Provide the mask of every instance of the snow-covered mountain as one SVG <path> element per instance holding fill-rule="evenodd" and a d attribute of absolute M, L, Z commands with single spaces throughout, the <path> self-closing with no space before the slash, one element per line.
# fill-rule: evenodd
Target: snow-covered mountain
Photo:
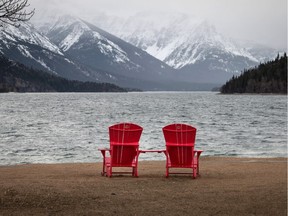
<path fill-rule="evenodd" d="M 99 69 L 112 72 L 116 74 L 130 78 L 143 80 L 146 81 L 161 81 L 169 79 L 174 70 L 169 66 L 140 49 L 84 21 L 80 19 L 70 16 L 61 16 L 57 22 L 46 31 L 46 36 L 55 44 L 67 55 L 94 69 Z"/>
<path fill-rule="evenodd" d="M 36 28 L 29 24 L 25 23 L 19 28 L 9 26 L 0 32 L 0 53 L 13 60 L 70 79 L 85 81 L 110 82 L 123 87 L 139 88 L 145 90 L 209 90 L 217 84 L 221 84 L 228 80 L 233 75 L 276 56 L 275 50 L 265 48 L 250 42 L 240 42 L 229 39 L 218 33 L 214 27 L 206 21 L 181 14 L 151 14 L 143 13 L 127 19 L 121 19 L 102 14 L 89 20 L 114 34 L 109 33 L 81 19 L 70 16 L 52 16 L 48 19 L 34 21 Z"/>
<path fill-rule="evenodd" d="M 278 51 L 263 47 L 260 49 L 251 43 L 249 47 L 245 46 L 241 43 L 223 36 L 217 31 L 213 25 L 204 20 L 184 14 L 170 13 L 152 13 L 142 12 L 126 19 L 117 19 L 113 17 L 106 16 L 90 18 L 90 21 L 126 41 L 140 48 L 179 71 L 179 76 L 186 80 L 188 79 L 200 82 L 223 82 L 233 75 L 258 64 L 276 57 Z"/>
<path fill-rule="evenodd" d="M 107 82 L 111 81 L 111 74 L 100 70 L 95 70 L 84 65 L 69 57 L 56 45 L 50 41 L 47 37 L 40 33 L 29 23 L 23 23 L 20 28 L 17 28 L 12 26 L 8 26 L 0 32 L 0 53 L 12 60 L 19 62 L 27 66 L 42 70 L 70 79 L 86 81 L 96 81 Z"/>
<path fill-rule="evenodd" d="M 43 70 L 70 79 L 86 81 L 109 82 L 123 87 L 138 88 L 145 90 L 184 90 L 211 89 L 212 85 L 191 85 L 191 82 L 179 82 L 175 79 L 176 71 L 171 67 L 140 49 L 86 22 L 77 18 L 69 16 L 63 16 L 53 23 L 47 23 L 40 28 L 47 34 L 39 33 L 31 24 L 23 24 L 19 29 L 10 26 L 2 31 L 0 35 L 1 40 L 0 45 L 0 52 L 5 56 L 13 60 L 35 68 Z"/>

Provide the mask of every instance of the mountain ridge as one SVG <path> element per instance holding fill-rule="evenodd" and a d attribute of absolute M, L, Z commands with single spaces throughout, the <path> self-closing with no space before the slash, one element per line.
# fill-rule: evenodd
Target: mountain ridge
<path fill-rule="evenodd" d="M 53 18 L 54 22 L 38 22 L 36 28 L 28 24 L 16 29 L 11 28 L 0 32 L 0 52 L 10 58 L 25 64 L 30 67 L 34 67 L 73 80 L 100 82 L 107 82 L 130 88 L 139 88 L 143 90 L 210 90 L 214 87 L 219 86 L 236 74 L 257 64 L 258 59 L 265 60 L 272 51 L 259 46 L 258 51 L 250 45 L 249 49 L 237 48 L 238 45 L 224 37 L 216 31 L 215 27 L 206 21 L 197 18 L 191 21 L 189 16 L 174 14 L 174 19 L 162 19 L 167 23 L 146 23 L 144 14 L 137 19 L 143 19 L 143 24 L 133 31 L 137 17 L 125 22 L 127 29 L 123 28 L 122 32 L 126 32 L 127 39 L 118 36 L 112 32 L 104 30 L 80 18 L 67 15 Z M 115 24 L 107 19 L 107 23 L 113 24 L 113 29 L 122 27 L 114 18 Z M 40 33 L 37 29 L 41 29 L 46 34 Z"/>
<path fill-rule="evenodd" d="M 107 16 L 102 19 L 98 17 L 94 19 L 90 17 L 91 22 L 142 49 L 176 69 L 182 77 L 182 80 L 187 79 L 193 80 L 199 82 L 207 82 L 216 81 L 222 83 L 233 76 L 233 74 L 238 74 L 246 68 L 254 67 L 261 62 L 275 58 L 278 53 L 276 50 L 266 48 L 262 46 L 260 50 L 250 46 L 248 50 L 245 45 L 233 39 L 228 38 L 217 32 L 216 28 L 207 21 L 186 14 L 168 13 L 148 13 L 142 12 L 133 16 L 123 19 L 119 19 L 117 24 L 117 18 Z M 209 77 L 217 77 L 218 73 L 218 79 L 209 79 Z"/>
<path fill-rule="evenodd" d="M 9 28 L 1 31 L 0 38 L 0 47 L 1 53 L 14 60 L 23 63 L 28 66 L 34 67 L 41 70 L 45 70 L 53 74 L 59 75 L 69 79 L 85 81 L 108 82 L 130 88 L 157 89 L 158 81 L 162 81 L 161 74 L 156 73 L 155 68 L 163 72 L 169 71 L 164 68 L 169 66 L 143 51 L 131 45 L 116 37 L 109 35 L 115 42 L 110 41 L 97 32 L 108 34 L 98 28 L 94 27 L 94 31 L 90 29 L 92 25 L 88 26 L 84 24 L 88 30 L 84 40 L 80 41 L 80 49 L 73 50 L 75 52 L 69 52 L 71 47 L 64 47 L 67 49 L 47 50 L 39 44 L 31 43 L 29 33 L 32 27 L 28 25 L 23 25 L 18 29 Z M 117 55 L 114 62 L 110 59 L 116 56 L 104 56 L 116 50 L 120 56 L 124 50 L 117 50 L 119 47 L 117 43 L 121 43 L 128 48 L 130 53 L 134 59 L 138 59 L 140 66 L 133 62 L 129 66 L 125 61 L 122 65 L 122 72 L 120 66 L 122 60 Z M 162 82 L 162 89 L 169 89 L 169 86 Z M 96 38 L 98 40 L 100 48 L 92 40 Z M 131 65 L 137 70 L 126 70 Z M 86 47 L 90 53 L 87 53 L 85 49 L 81 49 L 82 45 Z M 140 73 L 141 77 L 131 74 L 134 72 Z M 92 34 L 92 39 L 91 43 L 87 43 L 86 39 L 91 39 Z M 43 36 L 39 33 L 39 39 Z M 100 63 L 105 62 L 104 66 Z M 90 59 L 90 63 L 86 61 Z M 27 37 L 22 37 L 27 34 Z M 44 37 L 45 41 L 48 38 Z M 114 65 L 110 66 L 112 62 Z M 72 23 L 76 21 L 74 19 Z M 12 33 L 19 32 L 16 34 Z M 92 49 L 94 44 L 94 49 Z"/>

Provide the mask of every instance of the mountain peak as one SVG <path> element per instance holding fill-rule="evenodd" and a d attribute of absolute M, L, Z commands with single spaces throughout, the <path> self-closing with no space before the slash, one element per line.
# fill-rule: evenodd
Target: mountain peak
<path fill-rule="evenodd" d="M 89 29 L 87 25 L 80 19 L 76 17 L 69 15 L 62 15 L 64 16 L 60 16 L 53 26 L 47 31 L 47 36 L 55 43 L 65 52 L 70 49 L 73 44 L 77 43 L 84 32 L 89 31 Z M 55 32 L 57 32 L 57 35 L 55 35 Z M 58 36 L 61 35 L 61 37 Z"/>

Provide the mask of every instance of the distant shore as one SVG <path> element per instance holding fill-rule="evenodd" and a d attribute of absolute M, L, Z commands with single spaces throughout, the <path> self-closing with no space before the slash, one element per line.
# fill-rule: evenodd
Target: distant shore
<path fill-rule="evenodd" d="M 278 215 L 287 215 L 287 158 L 236 158 L 214 157 L 202 157 L 200 163 L 200 171 L 201 177 L 193 179 L 189 176 L 181 175 L 165 178 L 165 161 L 139 161 L 139 178 L 135 178 L 125 175 L 109 178 L 100 176 L 102 163 L 49 164 L 40 164 L 5 166 L 0 166 L 0 215 Z"/>
<path fill-rule="evenodd" d="M 216 94 L 221 95 L 260 95 L 267 96 L 265 95 L 269 96 L 273 95 L 278 96 L 287 96 L 287 93 L 222 93 L 220 92 Z"/>

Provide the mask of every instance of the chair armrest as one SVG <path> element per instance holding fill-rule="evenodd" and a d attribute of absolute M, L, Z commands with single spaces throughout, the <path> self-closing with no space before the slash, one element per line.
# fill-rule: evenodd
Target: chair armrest
<path fill-rule="evenodd" d="M 99 151 L 110 151 L 110 149 L 108 148 L 98 148 Z"/>
<path fill-rule="evenodd" d="M 105 158 L 106 154 L 106 151 L 109 151 L 110 153 L 110 149 L 106 148 L 100 149 L 100 148 L 97 150 L 101 151 L 102 156 Z"/>
<path fill-rule="evenodd" d="M 200 156 L 203 151 L 204 150 L 194 150 L 194 151 L 197 155 L 197 159 L 199 159 Z"/>

